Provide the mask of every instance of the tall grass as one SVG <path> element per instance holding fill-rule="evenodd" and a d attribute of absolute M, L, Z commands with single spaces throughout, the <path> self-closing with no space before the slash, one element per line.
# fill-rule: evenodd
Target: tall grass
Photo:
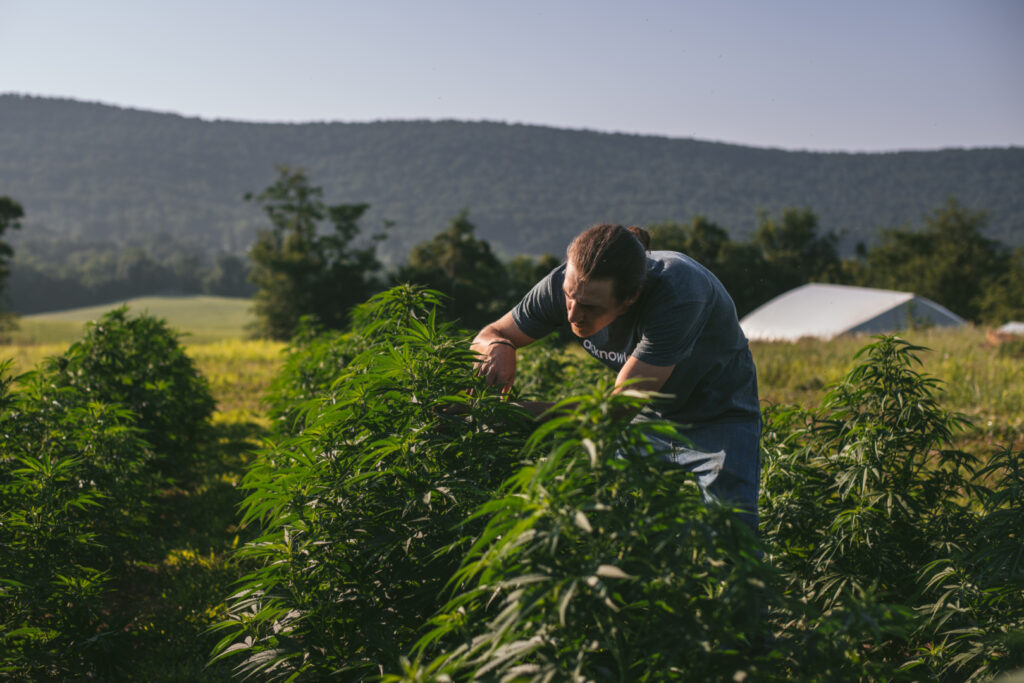
<path fill-rule="evenodd" d="M 942 401 L 946 408 L 965 414 L 974 423 L 974 434 L 993 442 L 1008 443 L 1024 439 L 1024 361 L 1004 352 L 987 341 L 983 330 L 971 327 L 954 329 L 932 329 L 908 331 L 900 335 L 909 342 L 930 349 L 921 353 L 922 371 L 942 381 Z M 751 345 L 757 369 L 761 399 L 766 404 L 795 404 L 810 408 L 821 400 L 824 387 L 841 379 L 854 366 L 854 354 L 872 339 L 861 336 L 839 337 L 831 341 L 803 340 L 793 343 L 755 343 Z"/>

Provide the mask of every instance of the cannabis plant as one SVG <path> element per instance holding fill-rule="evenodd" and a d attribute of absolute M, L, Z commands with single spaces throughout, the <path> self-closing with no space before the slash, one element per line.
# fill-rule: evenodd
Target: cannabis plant
<path fill-rule="evenodd" d="M 47 361 L 43 370 L 57 385 L 78 387 L 95 401 L 119 404 L 136 414 L 136 423 L 170 473 L 183 470 L 187 462 L 195 458 L 199 441 L 204 437 L 215 406 L 207 381 L 198 371 L 179 343 L 177 336 L 163 320 L 145 314 L 129 318 L 127 307 L 122 307 L 108 313 L 87 327 L 86 334 L 63 354 Z"/>
<path fill-rule="evenodd" d="M 420 627 L 440 607 L 440 592 L 456 568 L 475 527 L 466 518 L 510 473 L 528 421 L 522 412 L 485 390 L 473 372 L 469 343 L 436 320 L 433 295 L 404 286 L 378 296 L 356 313 L 350 348 L 358 350 L 338 372 L 323 397 L 306 402 L 295 423 L 302 429 L 280 437 L 261 454 L 242 482 L 249 493 L 244 505 L 244 523 L 259 526 L 259 537 L 242 548 L 238 558 L 253 567 L 230 602 L 230 618 L 219 625 L 226 633 L 217 649 L 217 658 L 237 658 L 239 672 L 265 680 L 292 677 L 319 679 L 335 672 L 348 680 L 373 679 L 396 664 L 417 639 Z M 288 364 L 291 369 L 309 366 L 303 361 Z"/>
<path fill-rule="evenodd" d="M 451 582 L 456 594 L 432 622 L 434 627 L 417 645 L 418 661 L 405 663 L 404 678 L 419 680 L 445 675 L 458 680 L 662 680 L 686 677 L 699 681 L 755 675 L 773 657 L 765 646 L 769 636 L 768 609 L 774 601 L 770 570 L 760 561 L 756 539 L 730 510 L 704 500 L 691 473 L 655 456 L 639 425 L 629 421 L 629 415 L 640 407 L 641 398 L 628 391 L 613 395 L 607 382 L 561 406 L 558 415 L 533 433 L 523 450 L 526 463 L 505 485 L 501 497 L 482 505 L 475 515 L 487 517 L 487 524 Z M 645 429 L 671 433 L 668 425 L 645 425 Z"/>
<path fill-rule="evenodd" d="M 5 377 L 0 385 L 0 670 L 17 679 L 65 679 L 102 671 L 110 664 L 105 647 L 123 631 L 118 615 L 105 613 L 109 579 L 130 560 L 138 533 L 146 526 L 147 497 L 152 480 L 146 473 L 152 453 L 134 425 L 134 416 L 122 408 L 94 402 L 80 387 L 55 385 L 44 373 L 30 373 L 14 380 Z M 9 393 L 12 381 L 17 390 Z"/>
<path fill-rule="evenodd" d="M 1024 607 L 1020 567 L 1021 455 L 1005 451 L 982 469 L 977 457 L 951 447 L 952 438 L 967 420 L 940 407 L 938 381 L 916 370 L 922 348 L 895 337 L 881 337 L 860 352 L 861 361 L 829 391 L 819 411 L 770 410 L 765 443 L 767 463 L 763 485 L 762 525 L 773 560 L 788 578 L 790 590 L 823 612 L 845 609 L 864 600 L 889 605 L 912 618 L 903 623 L 904 636 L 873 637 L 864 645 L 873 660 L 898 665 L 911 678 L 961 680 L 1002 670 L 1020 661 Z"/>

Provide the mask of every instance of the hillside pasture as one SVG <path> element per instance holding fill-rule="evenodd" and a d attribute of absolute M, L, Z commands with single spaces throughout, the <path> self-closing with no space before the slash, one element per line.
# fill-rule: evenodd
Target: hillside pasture
<path fill-rule="evenodd" d="M 80 338 L 86 323 L 99 319 L 107 312 L 121 306 L 127 306 L 132 314 L 146 313 L 166 320 L 169 326 L 182 334 L 184 343 L 194 344 L 211 342 L 227 339 L 241 339 L 247 337 L 254 318 L 249 299 L 211 296 L 153 296 L 112 302 L 103 305 L 24 316 L 18 319 L 18 329 L 8 335 L 13 345 L 68 344 Z"/>

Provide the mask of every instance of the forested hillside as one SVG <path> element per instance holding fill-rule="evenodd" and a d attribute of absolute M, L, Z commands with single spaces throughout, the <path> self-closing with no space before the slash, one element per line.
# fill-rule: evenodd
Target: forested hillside
<path fill-rule="evenodd" d="M 561 253 L 569 237 L 593 222 L 610 221 L 642 224 L 705 215 L 742 240 L 756 229 L 758 211 L 807 206 L 819 216 L 822 230 L 840 234 L 840 250 L 848 255 L 859 241 L 871 242 L 879 230 L 920 222 L 922 215 L 953 196 L 972 209 L 989 211 L 988 235 L 1010 246 L 1024 246 L 1024 148 L 857 154 L 791 152 L 681 139 L 605 133 L 486 122 L 426 121 L 359 123 L 259 124 L 204 120 L 66 100 L 0 94 L 0 194 L 16 198 L 26 210 L 20 241 L 42 236 L 75 242 L 102 240 L 152 242 L 155 235 L 215 251 L 242 254 L 250 245 L 263 221 L 257 208 L 241 198 L 268 185 L 280 163 L 303 168 L 322 185 L 330 202 L 369 202 L 363 229 L 374 230 L 386 219 L 395 222 L 381 255 L 394 263 L 414 244 L 430 238 L 466 207 L 481 237 L 491 242 L 500 255 Z"/>

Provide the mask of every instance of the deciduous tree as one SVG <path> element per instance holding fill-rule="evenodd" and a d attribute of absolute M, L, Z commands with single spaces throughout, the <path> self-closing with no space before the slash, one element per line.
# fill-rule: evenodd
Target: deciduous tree
<path fill-rule="evenodd" d="M 373 277 L 381 267 L 376 255 L 376 244 L 384 235 L 375 235 L 368 244 L 359 247 L 354 243 L 359 235 L 358 222 L 370 206 L 366 203 L 327 205 L 322 199 L 322 188 L 311 185 L 304 171 L 281 166 L 277 180 L 258 196 L 247 195 L 246 199 L 257 201 L 270 220 L 271 228 L 262 231 L 250 252 L 253 268 L 249 279 L 259 288 L 254 298 L 258 334 L 277 339 L 289 339 L 302 316 L 314 316 L 328 328 L 344 327 L 351 307 L 368 298 L 376 285 Z M 326 222 L 331 228 L 322 229 Z"/>
<path fill-rule="evenodd" d="M 451 220 L 448 229 L 437 234 L 432 240 L 416 245 L 410 253 L 408 265 L 399 270 L 398 280 L 428 286 L 444 293 L 450 298 L 445 307 L 449 318 L 458 320 L 466 327 L 477 328 L 492 321 L 502 314 L 506 298 L 507 276 L 504 266 L 491 250 L 489 243 L 475 236 L 475 226 L 468 220 L 468 210 L 463 210 Z"/>
<path fill-rule="evenodd" d="M 821 234 L 818 229 L 818 218 L 810 208 L 799 208 L 785 208 L 777 220 L 763 211 L 760 215 L 759 226 L 754 236 L 754 244 L 760 248 L 768 269 L 765 276 L 776 295 L 812 281 L 835 281 L 840 273 L 840 261 L 837 250 L 838 237 L 833 233 Z"/>
<path fill-rule="evenodd" d="M 1013 285 L 1010 275 L 1011 255 L 1005 246 L 984 236 L 983 231 L 987 224 L 987 212 L 972 211 L 951 197 L 944 205 L 926 216 L 924 230 L 894 229 L 882 231 L 879 245 L 868 250 L 866 258 L 866 285 L 913 292 L 936 301 L 963 317 L 980 321 L 983 311 L 1001 310 L 995 303 L 994 293 Z"/>
<path fill-rule="evenodd" d="M 505 268 L 508 280 L 508 295 L 505 308 L 510 308 L 517 304 L 526 293 L 538 282 L 561 263 L 561 259 L 552 254 L 546 254 L 536 259 L 526 255 L 518 255 L 505 263 Z"/>
<path fill-rule="evenodd" d="M 6 304 L 4 293 L 7 279 L 10 273 L 9 262 L 14 253 L 12 247 L 0 239 L 0 331 L 11 326 L 11 315 L 5 312 Z M 6 196 L 0 196 L 0 237 L 6 230 L 20 228 L 20 222 L 24 215 L 23 209 L 19 203 Z"/>
<path fill-rule="evenodd" d="M 752 243 L 731 241 L 726 230 L 704 216 L 697 215 L 687 224 L 666 222 L 649 225 L 652 249 L 677 251 L 690 256 L 709 269 L 723 284 L 733 299 L 738 315 L 742 316 L 778 293 L 777 286 L 766 287 L 765 283 L 770 280 L 770 269 L 760 248 Z"/>

